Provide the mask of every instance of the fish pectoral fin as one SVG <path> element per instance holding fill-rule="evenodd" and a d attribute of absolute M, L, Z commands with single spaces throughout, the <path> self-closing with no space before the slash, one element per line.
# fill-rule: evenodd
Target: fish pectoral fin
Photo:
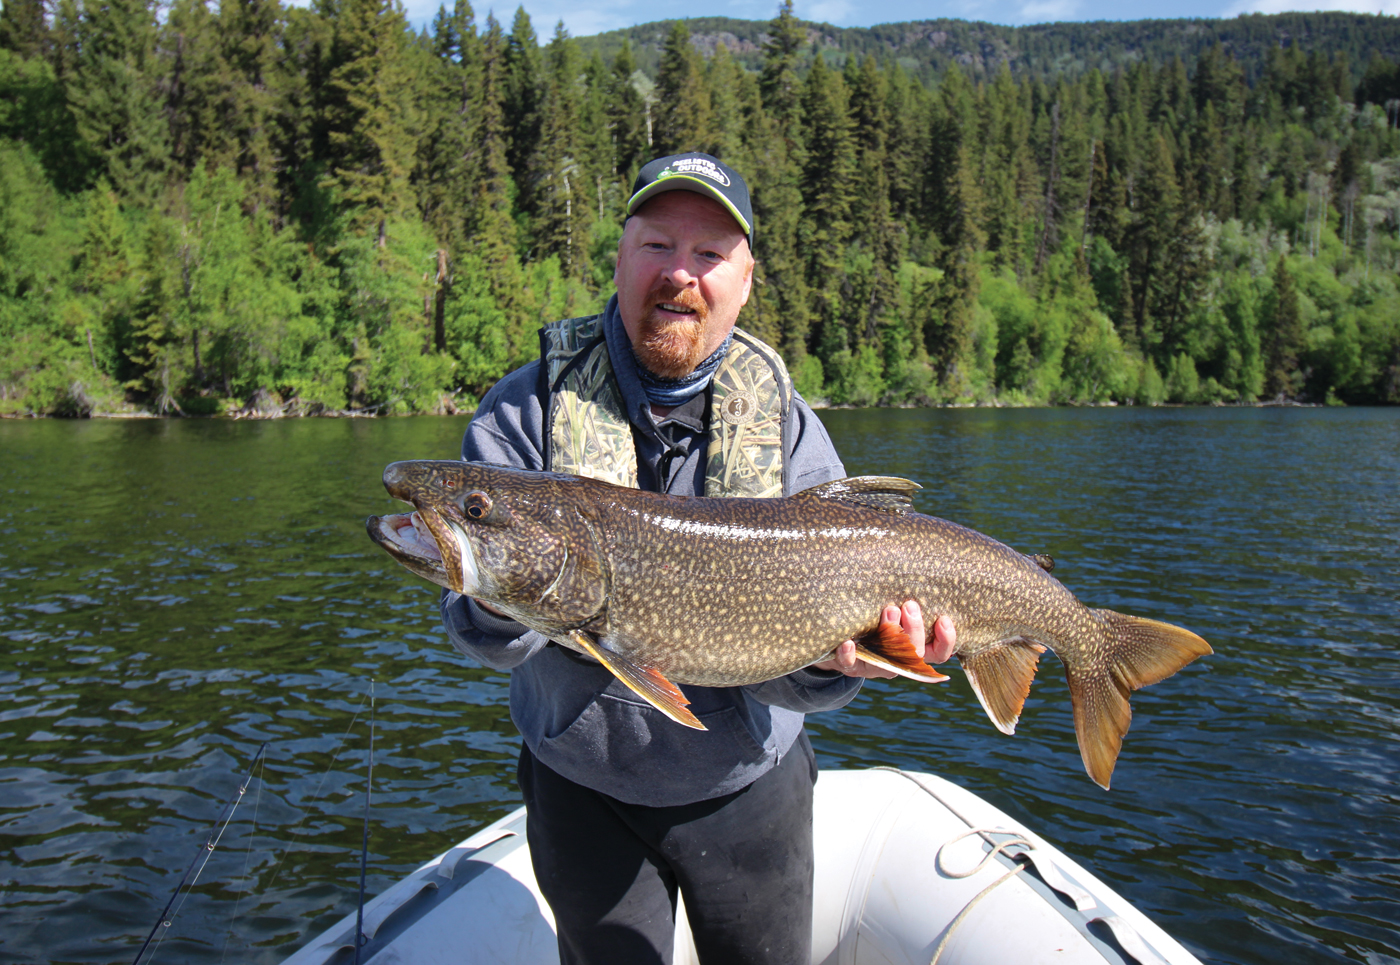
<path fill-rule="evenodd" d="M 1018 636 L 971 655 L 959 655 L 959 659 L 968 677 L 975 694 L 994 725 L 1005 734 L 1013 734 L 1036 671 L 1039 657 L 1047 648 Z"/>
<path fill-rule="evenodd" d="M 791 498 L 812 498 L 833 499 L 857 504 L 864 507 L 901 515 L 913 512 L 912 496 L 921 487 L 918 483 L 899 477 L 863 476 L 840 479 L 815 486 L 796 494 Z"/>
<path fill-rule="evenodd" d="M 894 623 L 882 622 L 873 630 L 855 639 L 856 655 L 868 663 L 909 678 L 929 683 L 936 683 L 948 680 L 947 676 L 941 674 L 920 657 L 909 635 Z"/>
<path fill-rule="evenodd" d="M 680 689 L 654 667 L 636 664 L 612 650 L 582 631 L 574 630 L 567 633 L 570 641 L 597 660 L 635 693 L 677 723 L 702 731 L 708 730 L 687 708 L 689 701 Z"/>

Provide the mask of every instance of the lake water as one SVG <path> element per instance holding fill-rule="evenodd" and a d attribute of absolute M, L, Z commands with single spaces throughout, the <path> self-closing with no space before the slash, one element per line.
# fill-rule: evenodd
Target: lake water
<path fill-rule="evenodd" d="M 393 563 L 364 536 L 363 517 L 395 509 L 377 480 L 389 460 L 455 456 L 465 419 L 0 422 L 0 962 L 129 963 L 264 740 L 267 758 L 154 960 L 173 963 L 274 962 L 354 907 L 359 861 L 368 691 L 374 679 L 376 730 L 369 893 L 518 805 L 506 675 L 472 666 L 451 652 L 436 621 L 436 590 Z M 1178 622 L 1206 636 L 1217 653 L 1133 697 L 1135 717 L 1109 793 L 1085 777 L 1075 747 L 1066 687 L 1055 660 L 1045 660 L 1015 738 L 995 732 L 959 674 L 943 687 L 873 681 L 847 710 L 809 719 L 823 767 L 890 765 L 939 773 L 981 794 L 1063 846 L 1210 963 L 1400 962 L 1400 809 L 1393 783 L 1400 766 L 1400 409 L 837 410 L 822 414 L 851 473 L 902 474 L 924 483 L 917 507 L 1058 560 L 1056 575 L 1087 603 Z"/>

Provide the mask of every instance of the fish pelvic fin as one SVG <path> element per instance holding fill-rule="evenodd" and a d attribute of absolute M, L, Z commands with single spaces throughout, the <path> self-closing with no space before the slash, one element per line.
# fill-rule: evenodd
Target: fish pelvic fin
<path fill-rule="evenodd" d="M 583 631 L 574 630 L 567 633 L 570 641 L 595 658 L 630 689 L 672 720 L 691 728 L 703 731 L 708 729 L 686 708 L 690 702 L 679 688 L 654 667 L 637 664 L 608 648 Z"/>
<path fill-rule="evenodd" d="M 1103 625 L 1106 661 L 1086 664 L 1075 661 L 1065 662 L 1079 746 L 1086 773 L 1106 790 L 1132 716 L 1128 699 L 1131 692 L 1170 676 L 1196 658 L 1214 652 L 1208 643 L 1193 632 L 1167 623 L 1102 609 L 1092 611 Z"/>
<path fill-rule="evenodd" d="M 1046 651 L 1044 646 L 1021 637 L 1015 637 L 974 654 L 959 655 L 959 659 L 977 698 L 995 726 L 1006 735 L 1013 735 L 1036 672 L 1040 655 Z"/>
<path fill-rule="evenodd" d="M 875 629 L 855 639 L 856 655 L 868 663 L 905 677 L 929 683 L 936 683 L 948 680 L 947 676 L 941 674 L 920 657 L 909 635 L 895 623 L 881 622 Z"/>

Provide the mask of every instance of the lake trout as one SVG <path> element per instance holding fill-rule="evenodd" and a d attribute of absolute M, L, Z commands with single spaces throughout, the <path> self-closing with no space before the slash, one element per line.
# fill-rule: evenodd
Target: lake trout
<path fill-rule="evenodd" d="M 1052 649 L 1066 669 L 1081 757 L 1089 777 L 1107 789 L 1130 719 L 1129 692 L 1163 679 L 1212 649 L 1200 636 L 1171 624 L 1083 606 L 1051 573 L 1048 557 L 1029 557 L 977 531 L 912 510 L 917 483 L 894 477 L 859 477 L 834 481 L 785 498 L 702 498 L 656 494 L 581 477 L 456 461 L 408 461 L 388 465 L 383 480 L 389 495 L 414 505 L 415 513 L 369 518 L 369 536 L 412 572 L 487 604 L 562 645 L 594 657 L 642 698 L 679 723 L 704 730 L 677 684 L 736 686 L 772 679 L 827 658 L 847 639 L 855 640 L 860 658 L 898 674 L 931 683 L 949 679 L 922 660 L 907 634 L 880 619 L 885 607 L 916 599 L 926 615 L 948 614 L 957 628 L 957 656 L 990 720 L 1004 733 L 1013 733 L 1043 651 Z"/>

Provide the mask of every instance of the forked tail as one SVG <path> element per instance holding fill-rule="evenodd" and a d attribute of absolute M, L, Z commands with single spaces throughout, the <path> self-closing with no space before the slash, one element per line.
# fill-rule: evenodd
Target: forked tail
<path fill-rule="evenodd" d="M 1105 645 L 1101 659 L 1065 665 L 1072 701 L 1077 735 L 1085 770 L 1096 783 L 1107 789 L 1125 735 L 1131 722 L 1129 693 L 1170 676 L 1196 658 L 1213 652 L 1209 644 L 1195 633 L 1173 625 L 1103 609 L 1091 610 L 1103 624 Z"/>

